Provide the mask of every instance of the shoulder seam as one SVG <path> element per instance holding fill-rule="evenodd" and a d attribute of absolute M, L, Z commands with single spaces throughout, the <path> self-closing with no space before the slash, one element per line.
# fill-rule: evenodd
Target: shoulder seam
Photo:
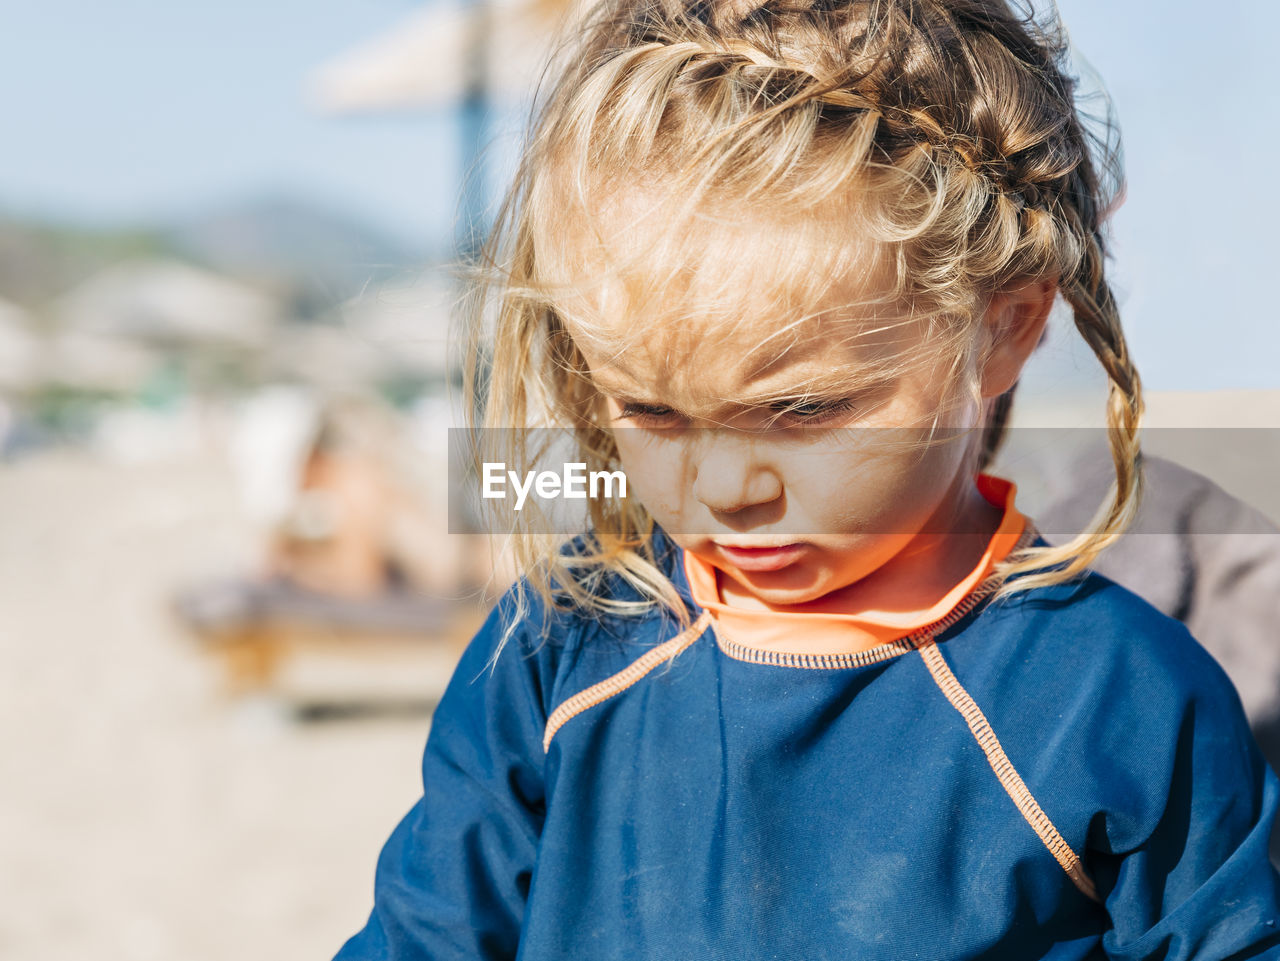
<path fill-rule="evenodd" d="M 1021 814 L 1076 887 L 1087 897 L 1096 902 L 1100 902 L 1094 882 L 1085 871 L 1079 857 L 1058 831 L 1031 793 L 1004 750 L 983 712 L 957 678 L 935 643 L 929 643 L 920 649 L 921 656 L 935 682 L 949 702 L 962 716 L 1000 783 Z"/>
<path fill-rule="evenodd" d="M 543 743 L 544 753 L 548 752 L 554 736 L 567 721 L 629 688 L 661 663 L 674 657 L 693 644 L 705 631 L 711 620 L 710 614 L 705 611 L 690 627 L 673 638 L 651 649 L 622 670 L 570 697 L 559 705 L 548 718 L 544 732 Z"/>

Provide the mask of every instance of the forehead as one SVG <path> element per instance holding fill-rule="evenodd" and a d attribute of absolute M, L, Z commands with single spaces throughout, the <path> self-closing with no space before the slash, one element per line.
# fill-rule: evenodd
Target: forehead
<path fill-rule="evenodd" d="M 710 338 L 691 336 L 659 336 L 650 344 L 634 344 L 623 350 L 601 351 L 597 342 L 588 340 L 580 347 L 596 387 L 606 394 L 624 400 L 664 404 L 692 415 L 712 416 L 728 407 L 754 406 L 811 397 L 844 396 L 890 382 L 902 371 L 901 354 L 853 343 L 841 343 L 803 334 L 772 355 L 758 349 L 756 338 L 746 328 L 733 335 Z"/>
<path fill-rule="evenodd" d="M 824 390 L 883 370 L 918 340 L 917 330 L 895 289 L 891 257 L 860 228 L 857 212 L 848 205 L 798 215 L 776 210 L 741 210 L 724 206 L 682 211 L 674 198 L 655 199 L 639 190 L 616 195 L 587 215 L 562 221 L 563 227 L 540 248 L 554 307 L 604 389 L 691 390 L 717 397 Z"/>

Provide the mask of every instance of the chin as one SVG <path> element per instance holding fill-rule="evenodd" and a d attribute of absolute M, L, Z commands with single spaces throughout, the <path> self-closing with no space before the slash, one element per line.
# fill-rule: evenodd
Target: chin
<path fill-rule="evenodd" d="M 837 589 L 839 585 L 826 583 L 825 579 L 808 579 L 806 583 L 790 571 L 782 571 L 772 576 L 759 574 L 744 574 L 740 572 L 735 577 L 739 587 L 764 603 L 774 606 L 795 606 L 815 601 Z"/>
<path fill-rule="evenodd" d="M 824 591 L 809 591 L 805 592 L 791 591 L 787 592 L 775 591 L 753 591 L 754 596 L 764 603 L 772 607 L 793 607 L 805 605 L 819 600 L 830 592 Z"/>

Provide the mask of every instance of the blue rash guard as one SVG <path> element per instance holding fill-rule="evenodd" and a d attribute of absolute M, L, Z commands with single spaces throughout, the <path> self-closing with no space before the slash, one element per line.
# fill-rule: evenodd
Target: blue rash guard
<path fill-rule="evenodd" d="M 500 604 L 467 651 L 435 715 L 423 763 L 424 796 L 396 828 L 378 860 L 373 915 L 337 959 L 587 961 L 974 959 L 1280 959 L 1280 884 L 1267 859 L 1268 838 L 1280 787 L 1259 756 L 1229 680 L 1180 625 L 1109 581 L 1092 574 L 1081 582 L 1024 592 L 996 602 L 976 592 L 940 623 L 896 642 L 850 655 L 785 655 L 744 648 L 722 638 L 690 598 L 694 627 L 684 630 L 663 614 L 602 620 L 562 613 L 527 618 L 489 668 L 512 599 Z M 679 551 L 660 551 L 676 587 L 689 596 Z"/>

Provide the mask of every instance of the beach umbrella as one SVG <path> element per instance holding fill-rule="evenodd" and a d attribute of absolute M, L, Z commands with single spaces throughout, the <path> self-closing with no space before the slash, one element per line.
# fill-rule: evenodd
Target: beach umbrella
<path fill-rule="evenodd" d="M 457 116 L 461 134 L 462 204 L 454 244 L 461 259 L 468 260 L 476 253 L 487 222 L 488 192 L 485 151 L 493 138 L 494 113 L 526 102 L 537 85 L 539 71 L 548 58 L 557 30 L 585 6 L 572 0 L 446 0 L 413 14 L 387 33 L 358 46 L 317 68 L 309 82 L 311 98 L 321 109 L 335 113 L 377 113 L 395 111 L 447 111 Z"/>
<path fill-rule="evenodd" d="M 415 12 L 386 33 L 358 45 L 318 67 L 308 82 L 313 101 L 323 110 L 335 113 L 363 113 L 405 110 L 454 110 L 479 96 L 492 103 L 518 104 L 527 98 L 550 51 L 554 35 L 573 5 L 565 0 L 492 0 L 468 3 L 447 0 Z"/>

